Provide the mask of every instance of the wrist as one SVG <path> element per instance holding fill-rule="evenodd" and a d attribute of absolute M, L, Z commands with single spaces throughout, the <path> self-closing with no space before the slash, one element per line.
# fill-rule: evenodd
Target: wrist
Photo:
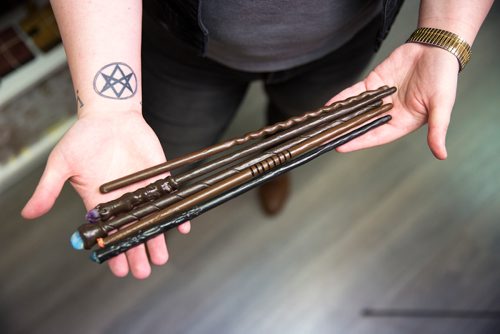
<path fill-rule="evenodd" d="M 100 67 L 96 72 L 95 69 L 84 68 L 77 71 L 72 69 L 72 77 L 75 90 L 75 98 L 79 117 L 85 116 L 97 112 L 110 112 L 115 113 L 125 111 L 134 111 L 142 113 L 142 94 L 140 82 L 141 74 L 126 63 L 122 62 L 112 62 Z"/>
<path fill-rule="evenodd" d="M 76 96 L 77 112 L 77 118 L 87 117 L 95 114 L 103 116 L 120 117 L 126 114 L 131 114 L 129 113 L 137 114 L 142 116 L 142 103 L 139 97 L 129 100 L 113 101 L 115 100 L 105 100 L 99 97 L 89 100 L 87 100 L 80 96 Z"/>
<path fill-rule="evenodd" d="M 415 50 L 416 57 L 419 61 L 423 61 L 423 64 L 430 69 L 434 70 L 441 69 L 446 69 L 447 72 L 451 74 L 454 73 L 459 73 L 460 67 L 459 63 L 454 55 L 446 50 L 436 47 L 428 45 L 415 43 L 406 43 L 405 46 L 411 48 Z"/>

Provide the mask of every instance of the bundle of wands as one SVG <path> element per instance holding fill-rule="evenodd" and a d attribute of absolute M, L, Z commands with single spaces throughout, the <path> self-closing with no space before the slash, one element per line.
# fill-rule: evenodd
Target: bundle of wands
<path fill-rule="evenodd" d="M 397 88 L 384 86 L 376 90 L 367 91 L 359 95 L 267 127 L 238 138 L 224 142 L 144 170 L 102 185 L 100 191 L 106 193 L 177 168 L 202 161 L 193 168 L 176 176 L 170 176 L 156 181 L 147 186 L 125 194 L 115 200 L 101 204 L 87 213 L 86 217 L 89 222 L 80 226 L 71 239 L 74 249 L 89 249 L 98 244 L 97 249 L 92 252 L 91 259 L 96 262 L 101 263 L 170 229 L 196 217 L 205 212 L 267 181 L 342 145 L 387 122 L 392 118 L 388 115 L 377 118 L 392 108 L 391 104 L 383 104 L 382 99 L 395 92 Z"/>

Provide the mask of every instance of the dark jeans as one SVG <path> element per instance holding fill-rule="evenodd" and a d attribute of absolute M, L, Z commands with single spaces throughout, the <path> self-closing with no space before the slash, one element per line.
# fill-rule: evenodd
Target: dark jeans
<path fill-rule="evenodd" d="M 143 89 L 143 112 L 146 120 L 157 134 L 164 149 L 170 159 L 215 143 L 220 137 L 232 119 L 240 104 L 250 83 L 255 80 L 262 80 L 268 99 L 267 118 L 269 123 L 274 123 L 322 106 L 332 97 L 355 82 L 374 54 L 375 41 L 381 18 L 377 17 L 342 47 L 320 59 L 304 65 L 281 71 L 266 73 L 254 73 L 235 70 L 211 60 L 197 56 L 195 51 L 174 39 L 160 24 L 152 19 L 145 12 L 143 26 L 142 73 Z"/>

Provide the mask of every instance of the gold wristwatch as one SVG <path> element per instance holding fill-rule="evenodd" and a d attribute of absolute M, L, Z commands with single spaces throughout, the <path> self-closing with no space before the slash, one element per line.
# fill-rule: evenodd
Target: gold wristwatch
<path fill-rule="evenodd" d="M 471 47 L 466 41 L 459 36 L 451 32 L 435 28 L 428 28 L 419 28 L 412 33 L 407 42 L 426 44 L 438 47 L 448 51 L 456 57 L 459 63 L 460 71 L 462 71 L 470 60 L 471 56 Z"/>

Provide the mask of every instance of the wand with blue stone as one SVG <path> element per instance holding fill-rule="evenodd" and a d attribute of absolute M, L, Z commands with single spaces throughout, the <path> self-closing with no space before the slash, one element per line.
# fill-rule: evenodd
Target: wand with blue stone
<path fill-rule="evenodd" d="M 118 180 L 117 183 L 130 182 L 139 176 L 143 177 L 152 173 L 164 172 L 165 165 L 177 167 L 223 152 L 229 147 L 243 144 L 250 140 L 265 136 L 284 129 L 286 130 L 266 138 L 256 144 L 249 145 L 239 150 L 214 159 L 201 166 L 179 175 L 175 178 L 170 177 L 156 181 L 149 186 L 124 195 L 116 200 L 98 205 L 101 210 L 96 216 L 96 210 L 92 210 L 88 213 L 94 216 L 91 223 L 82 225 L 72 236 L 73 247 L 78 249 L 91 248 L 98 240 L 100 247 L 106 247 L 143 231 L 145 226 L 157 224 L 158 221 L 187 210 L 211 198 L 220 196 L 221 192 L 239 186 L 240 182 L 248 182 L 250 179 L 235 181 L 239 176 L 255 169 L 254 177 L 266 168 L 275 168 L 311 149 L 310 143 L 312 139 L 315 146 L 327 136 L 337 136 L 390 109 L 392 105 L 385 105 L 380 108 L 383 98 L 395 92 L 396 88 L 384 86 L 319 109 L 301 116 L 290 119 L 248 134 L 243 137 L 219 144 L 132 175 Z M 207 177 L 203 175 L 221 168 L 218 172 Z M 204 177 L 194 183 L 188 182 L 199 177 Z M 226 185 L 226 189 L 217 188 L 221 183 Z M 109 235 L 110 231 L 116 231 L 115 235 Z M 130 224 L 123 229 L 117 230 L 126 224 Z M 159 186 L 163 191 L 156 191 Z M 166 186 L 172 184 L 176 187 Z M 264 149 L 268 150 L 259 154 Z M 293 157 L 289 153 L 294 152 Z"/>
<path fill-rule="evenodd" d="M 154 174 L 159 170 L 164 171 L 164 167 L 169 164 L 174 167 L 196 161 L 202 157 L 213 156 L 221 149 L 237 145 L 241 145 L 247 141 L 271 134 L 279 130 L 286 130 L 266 138 L 260 142 L 243 148 L 212 160 L 203 165 L 181 174 L 175 177 L 171 176 L 156 181 L 147 186 L 125 194 L 112 201 L 100 204 L 88 213 L 87 217 L 91 223 L 80 226 L 72 237 L 72 244 L 76 249 L 91 248 L 95 243 L 97 238 L 106 236 L 110 232 L 150 214 L 200 190 L 213 183 L 230 176 L 253 163 L 266 158 L 271 154 L 289 147 L 330 128 L 380 106 L 383 98 L 395 92 L 396 88 L 384 86 L 375 90 L 369 91 L 306 114 L 275 124 L 233 140 L 204 149 L 168 162 L 111 182 L 105 188 L 109 189 L 115 187 L 117 183 L 130 182 L 139 176 Z M 269 150 L 266 155 L 259 155 L 248 161 L 238 162 L 263 150 L 268 149 L 288 139 L 286 143 Z M 225 168 L 224 172 L 207 177 L 193 184 L 189 182 L 217 169 Z"/>
<path fill-rule="evenodd" d="M 369 131 L 386 123 L 392 118 L 388 115 L 377 119 L 365 125 L 339 137 L 295 158 L 289 160 L 274 168 L 266 169 L 274 163 L 262 165 L 260 170 L 256 165 L 252 169 L 256 176 L 234 188 L 221 193 L 201 203 L 192 206 L 183 212 L 178 213 L 166 219 L 162 218 L 162 214 L 158 214 L 150 218 L 149 222 L 157 221 L 157 224 L 149 224 L 140 229 L 136 233 L 124 238 L 120 238 L 101 249 L 97 249 L 91 253 L 91 259 L 98 263 L 102 263 L 113 257 L 118 255 L 126 251 L 131 248 L 143 243 L 152 238 L 187 221 L 197 217 L 201 214 L 226 202 L 231 199 L 242 194 L 251 189 L 273 178 L 300 166 L 364 134 Z"/>

